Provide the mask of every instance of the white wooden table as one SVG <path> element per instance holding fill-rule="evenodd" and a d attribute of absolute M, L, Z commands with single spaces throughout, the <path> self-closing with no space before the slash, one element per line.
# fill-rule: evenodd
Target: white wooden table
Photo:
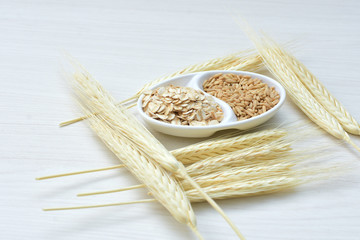
<path fill-rule="evenodd" d="M 239 13 L 257 28 L 261 28 L 280 42 L 296 40 L 295 53 L 323 82 L 334 95 L 360 120 L 360 86 L 359 71 L 360 39 L 360 3 L 354 0 L 334 1 L 313 1 L 309 0 L 283 1 L 188 1 L 96 1 L 90 0 L 66 1 L 0 1 L 0 172 L 0 240 L 45 239 L 89 240 L 97 239 L 196 239 L 186 227 L 179 224 L 157 203 L 107 208 L 57 212 L 42 212 L 41 207 L 61 206 L 113 202 L 146 198 L 144 189 L 109 195 L 77 198 L 75 193 L 121 187 L 138 183 L 124 170 L 119 170 L 38 182 L 33 179 L 37 176 L 113 165 L 118 161 L 100 142 L 84 122 L 60 129 L 57 123 L 80 115 L 67 84 L 61 77 L 61 63 L 64 51 L 73 55 L 89 69 L 105 87 L 111 91 L 119 100 L 130 96 L 146 82 L 190 64 L 251 47 L 251 44 L 231 17 Z M 320 186 L 304 187 L 290 193 L 218 202 L 249 240 L 272 239 L 360 240 L 359 174 L 348 174 Z M 199 229 L 206 239 L 236 239 L 235 235 L 223 220 L 214 210 L 204 203 L 195 205 Z M 305 119 L 289 100 L 273 122 L 283 122 Z M 183 139 L 155 134 L 170 150 L 197 140 Z M 355 166 L 360 159 L 360 155 L 344 147 L 343 160 L 353 161 Z M 353 139 L 360 145 L 360 137 Z"/>

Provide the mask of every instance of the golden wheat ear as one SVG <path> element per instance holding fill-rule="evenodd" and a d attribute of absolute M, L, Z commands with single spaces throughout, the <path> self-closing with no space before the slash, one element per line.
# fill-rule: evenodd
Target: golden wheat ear
<path fill-rule="evenodd" d="M 277 50 L 277 49 L 267 37 L 260 37 L 246 24 L 245 31 L 256 47 L 263 60 L 266 67 L 277 79 L 284 87 L 293 101 L 311 120 L 323 129 L 338 139 L 343 139 L 360 152 L 360 149 L 350 138 L 337 119 L 326 110 L 317 100 L 300 80 L 297 74 L 289 65 L 288 60 L 281 54 Z"/>
<path fill-rule="evenodd" d="M 298 77 L 301 82 L 309 91 L 314 97 L 329 113 L 335 117 L 346 131 L 352 134 L 360 135 L 360 125 L 355 119 L 345 108 L 326 88 L 314 74 L 310 72 L 307 67 L 277 43 L 267 37 L 268 41 L 272 43 L 274 50 L 286 60 L 288 65 L 292 70 Z"/>
<path fill-rule="evenodd" d="M 245 149 L 252 146 L 257 145 L 268 143 L 284 137 L 287 135 L 287 131 L 280 129 L 270 129 L 239 135 L 239 132 L 235 137 L 233 133 L 217 138 L 208 140 L 181 148 L 173 150 L 171 153 L 180 161 L 184 164 L 190 164 L 195 163 L 202 160 L 210 157 L 214 157 L 241 149 Z"/>

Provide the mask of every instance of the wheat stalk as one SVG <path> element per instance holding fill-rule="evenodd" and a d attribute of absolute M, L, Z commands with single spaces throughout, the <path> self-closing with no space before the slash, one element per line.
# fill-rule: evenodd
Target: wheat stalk
<path fill-rule="evenodd" d="M 43 211 L 56 211 L 69 210 L 82 209 L 95 208 L 108 207 L 124 205 L 135 204 L 142 203 L 155 202 L 158 200 L 154 199 L 145 199 L 141 200 L 125 202 L 114 203 L 106 204 L 88 205 L 78 206 L 62 207 L 48 208 L 44 208 Z"/>
<path fill-rule="evenodd" d="M 272 42 L 273 47 L 275 51 L 285 59 L 286 59 L 288 67 L 292 69 L 293 72 L 297 74 L 298 78 L 305 86 L 320 104 L 331 114 L 335 117 L 346 131 L 353 134 L 360 135 L 360 125 L 354 118 L 345 108 L 325 87 L 318 79 L 315 75 L 310 72 L 304 64 L 303 64 L 297 59 L 278 44 L 274 42 Z"/>
<path fill-rule="evenodd" d="M 37 180 L 43 180 L 52 178 L 56 178 L 60 177 L 76 175 L 88 173 L 98 172 L 100 171 L 104 171 L 121 168 L 125 167 L 125 165 L 121 164 L 113 166 L 101 168 L 91 169 L 79 171 L 64 173 L 51 175 L 34 178 Z"/>
<path fill-rule="evenodd" d="M 94 116 L 102 115 L 100 116 L 114 132 L 121 136 L 124 140 L 126 142 L 140 152 L 142 156 L 147 156 L 149 160 L 159 164 L 161 166 L 172 173 L 189 181 L 210 204 L 215 210 L 219 212 L 232 228 L 240 239 L 245 239 L 238 229 L 223 211 L 201 188 L 187 173 L 185 167 L 169 152 L 165 148 L 143 125 L 122 106 L 117 107 L 113 98 L 85 69 L 81 69 L 82 71 L 74 76 L 76 84 L 76 88 L 79 89 L 78 94 L 85 106 L 91 107 L 91 111 L 87 112 L 101 112 L 101 114 L 95 114 Z"/>
<path fill-rule="evenodd" d="M 244 149 L 255 145 L 256 144 L 262 144 L 276 140 L 286 136 L 287 132 L 285 130 L 277 129 L 268 129 L 270 130 L 265 130 L 232 137 L 223 136 L 219 138 L 209 140 L 174 150 L 171 153 L 180 161 L 184 164 L 191 164 L 197 162 L 206 158 L 216 156 L 235 151 L 240 149 Z"/>
<path fill-rule="evenodd" d="M 313 122 L 335 137 L 344 140 L 360 151 L 360 148 L 353 143 L 349 136 L 344 130 L 338 121 L 320 104 L 317 101 L 303 84 L 299 80 L 296 74 L 288 67 L 285 59 L 275 51 L 273 47 L 269 45 L 267 41 L 257 38 L 253 33 L 249 32 L 250 37 L 264 61 L 265 65 L 277 78 L 279 82 L 281 82 L 294 102 Z"/>

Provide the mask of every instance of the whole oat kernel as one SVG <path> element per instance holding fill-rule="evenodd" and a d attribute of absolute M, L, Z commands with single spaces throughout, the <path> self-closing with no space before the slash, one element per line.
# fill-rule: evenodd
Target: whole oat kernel
<path fill-rule="evenodd" d="M 279 102 L 280 96 L 274 87 L 270 87 L 265 83 L 264 83 L 259 79 L 249 77 L 251 76 L 232 74 L 225 74 L 219 73 L 206 80 L 203 84 L 203 88 L 205 92 L 222 100 L 229 104 L 232 109 L 239 120 L 247 119 L 262 114 L 275 106 Z"/>

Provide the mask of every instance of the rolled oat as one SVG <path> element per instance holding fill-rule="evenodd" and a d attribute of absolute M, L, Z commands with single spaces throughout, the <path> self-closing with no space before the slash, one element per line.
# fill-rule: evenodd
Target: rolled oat
<path fill-rule="evenodd" d="M 142 100 L 142 107 L 144 112 L 149 116 L 157 120 L 173 124 L 180 125 L 201 126 L 212 125 L 220 123 L 223 118 L 223 113 L 221 108 L 214 100 L 211 96 L 207 96 L 202 92 L 189 87 L 181 87 L 170 85 L 165 87 L 160 87 L 154 90 L 151 90 L 144 92 L 144 96 Z"/>

